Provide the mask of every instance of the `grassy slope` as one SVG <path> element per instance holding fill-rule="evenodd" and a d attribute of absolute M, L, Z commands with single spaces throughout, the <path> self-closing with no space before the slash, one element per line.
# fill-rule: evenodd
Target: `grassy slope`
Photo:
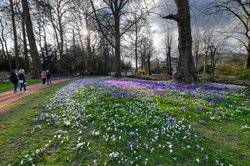
<path fill-rule="evenodd" d="M 43 105 L 50 97 L 53 94 L 57 91 L 57 89 L 63 86 L 69 82 L 61 83 L 42 90 L 42 91 L 37 92 L 19 100 L 10 106 L 1 111 L 0 116 L 0 165 L 8 165 L 8 163 L 13 163 L 20 154 L 20 152 L 28 147 L 33 144 L 39 145 L 42 141 L 42 140 L 47 138 L 47 134 L 50 132 L 50 128 L 44 129 L 42 133 L 37 133 L 31 138 L 30 136 L 32 131 L 31 131 L 34 126 L 33 117 L 39 112 L 40 112 Z M 41 102 L 41 98 L 43 101 L 45 102 Z"/>
<path fill-rule="evenodd" d="M 3 92 L 4 91 L 13 89 L 13 84 L 11 82 L 8 82 L 0 84 L 0 92 Z M 41 80 L 39 79 L 30 79 L 32 80 L 27 80 L 27 84 L 30 85 L 35 84 L 41 82 Z"/>

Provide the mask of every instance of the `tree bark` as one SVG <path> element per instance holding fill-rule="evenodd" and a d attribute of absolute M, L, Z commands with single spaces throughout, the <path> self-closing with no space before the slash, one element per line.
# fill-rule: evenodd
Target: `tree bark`
<path fill-rule="evenodd" d="M 249 38 L 248 43 L 247 53 L 246 66 L 245 64 L 246 69 L 250 69 L 250 40 Z"/>
<path fill-rule="evenodd" d="M 25 30 L 26 32 L 25 24 L 26 20 L 25 19 L 24 14 L 22 14 L 22 28 L 23 42 L 24 51 L 25 63 L 25 68 L 28 69 L 29 69 L 29 59 L 27 45 L 26 33 Z"/>
<path fill-rule="evenodd" d="M 114 16 L 115 16 L 114 20 L 115 18 L 115 53 L 116 67 L 116 71 L 115 76 L 117 77 L 121 77 L 121 64 L 120 49 L 121 38 L 120 29 L 120 16 L 118 11 L 117 11 Z"/>
<path fill-rule="evenodd" d="M 168 48 L 167 52 L 168 50 L 167 55 L 167 74 L 171 76 L 174 74 L 172 74 L 172 70 L 171 57 L 171 48 L 172 47 L 168 46 Z"/>
<path fill-rule="evenodd" d="M 60 21 L 62 21 L 60 16 L 58 16 L 59 29 L 60 41 L 61 39 L 60 44 L 60 51 L 59 49 L 60 53 L 60 56 L 62 56 L 64 52 L 64 38 L 63 29 L 62 22 Z"/>
<path fill-rule="evenodd" d="M 148 55 L 147 58 L 148 71 L 148 75 L 152 75 L 151 72 L 151 68 L 150 59 L 151 55 Z"/>
<path fill-rule="evenodd" d="M 11 13 L 12 25 L 13 31 L 14 41 L 15 57 L 15 61 L 16 69 L 19 69 L 20 68 L 19 57 L 19 51 L 18 46 L 17 35 L 16 26 L 15 19 L 15 15 L 13 3 L 13 0 L 9 0 L 10 4 Z"/>
<path fill-rule="evenodd" d="M 190 83 L 197 82 L 198 80 L 197 72 L 196 71 L 194 65 L 192 53 L 192 40 L 191 31 L 190 18 L 189 1 L 187 0 L 175 0 L 175 2 L 177 9 L 177 14 L 175 15 L 170 15 L 162 18 L 164 18 L 171 19 L 176 21 L 178 26 L 179 39 L 178 51 L 179 49 L 179 60 L 177 70 L 177 74 L 176 72 L 175 78 L 177 81 Z"/>
<path fill-rule="evenodd" d="M 136 65 L 135 63 L 136 67 L 136 70 L 135 71 L 137 76 L 138 70 L 138 32 L 137 23 L 135 23 L 135 61 Z"/>
<path fill-rule="evenodd" d="M 35 77 L 39 78 L 40 76 L 41 70 L 42 72 L 42 67 L 41 62 L 38 51 L 34 34 L 33 29 L 33 27 L 30 15 L 29 9 L 29 5 L 27 0 L 22 0 L 22 4 L 24 16 L 25 16 L 26 24 L 26 29 L 28 37 L 30 48 L 30 49 L 33 65 Z"/>

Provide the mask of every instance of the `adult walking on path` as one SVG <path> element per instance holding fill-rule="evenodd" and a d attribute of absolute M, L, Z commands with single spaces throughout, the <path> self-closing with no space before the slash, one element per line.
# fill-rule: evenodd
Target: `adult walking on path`
<path fill-rule="evenodd" d="M 42 71 L 41 76 L 42 80 L 42 84 L 45 84 L 46 80 L 46 74 L 47 76 L 46 71 Z"/>
<path fill-rule="evenodd" d="M 21 95 L 20 93 L 20 95 L 14 94 L 12 90 L 7 91 L 0 93 L 0 108 L 4 107 L 14 102 L 23 97 L 33 93 L 47 87 L 48 86 L 44 86 L 41 84 L 35 84 L 28 86 L 29 93 L 26 93 Z M 53 84 L 55 84 L 68 80 L 72 80 L 75 78 L 64 78 L 66 79 L 61 79 L 55 80 L 54 79 Z"/>
<path fill-rule="evenodd" d="M 46 69 L 46 76 L 47 80 L 46 78 L 47 81 L 47 85 L 52 85 L 51 78 L 51 74 L 48 69 L 47 71 Z"/>
<path fill-rule="evenodd" d="M 26 89 L 26 81 L 24 73 L 24 69 L 20 69 L 18 73 L 19 80 L 20 86 L 20 94 L 22 94 L 22 87 L 24 90 L 24 92 L 28 92 Z"/>
<path fill-rule="evenodd" d="M 11 73 L 10 79 L 13 84 L 14 87 L 13 88 L 15 94 L 17 92 L 18 84 L 18 74 L 16 69 L 13 69 Z"/>

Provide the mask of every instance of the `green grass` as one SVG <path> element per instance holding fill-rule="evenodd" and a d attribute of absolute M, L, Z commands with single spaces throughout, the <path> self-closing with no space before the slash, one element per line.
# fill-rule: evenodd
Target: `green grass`
<path fill-rule="evenodd" d="M 249 127 L 250 123 L 249 114 L 250 116 L 249 101 L 245 97 L 237 95 L 238 92 L 228 93 L 227 97 L 231 101 L 218 101 L 215 103 L 209 103 L 205 102 L 200 98 L 193 98 L 190 94 L 182 96 L 178 96 L 173 98 L 171 93 L 164 96 L 155 95 L 152 103 L 156 103 L 161 109 L 166 110 L 179 119 L 185 119 L 187 123 L 191 124 L 195 129 L 198 135 L 200 136 L 203 147 L 206 149 L 208 154 L 214 154 L 215 158 L 213 159 L 220 158 L 224 162 L 230 163 L 234 165 L 250 165 L 250 128 L 242 128 L 246 125 Z M 199 123 L 200 119 L 201 120 L 205 121 L 204 125 Z M 180 111 L 180 106 L 183 107 L 185 106 L 185 110 Z M 193 111 L 198 108 L 202 111 L 198 112 Z M 201 105 L 204 109 L 202 110 L 200 109 Z"/>
<path fill-rule="evenodd" d="M 249 101 L 241 92 L 226 92 L 222 94 L 211 91 L 188 91 L 168 90 L 163 96 L 144 89 L 137 93 L 136 89 L 127 90 L 104 87 L 97 85 L 81 85 L 77 92 L 72 92 L 77 87 L 70 88 L 60 93 L 48 102 L 51 96 L 66 83 L 47 88 L 24 98 L 4 110 L 0 115 L 0 165 L 20 165 L 21 160 L 26 165 L 106 165 L 146 165 L 167 165 L 217 165 L 221 164 L 246 166 L 250 164 L 250 139 Z M 218 99 L 215 103 L 206 100 L 209 96 Z M 204 120 L 206 124 L 199 124 L 199 120 Z M 119 153 L 118 157 L 112 157 L 115 153 Z M 210 157 L 207 161 L 204 156 Z M 45 103 L 49 103 L 45 109 Z M 192 128 L 188 128 L 191 123 Z M 195 112 L 198 107 L 199 111 Z"/>
<path fill-rule="evenodd" d="M 45 102 L 61 87 L 67 84 L 69 81 L 61 83 L 52 86 L 37 92 L 21 99 L 16 102 L 8 107 L 1 108 L 0 115 L 0 157 L 1 155 L 0 165 L 6 165 L 14 163 L 18 165 L 17 160 L 21 154 L 25 152 L 26 149 L 32 149 L 40 145 L 43 140 L 48 138 L 48 134 L 49 135 L 52 128 L 48 127 L 45 129 L 34 134 L 32 134 L 33 127 L 37 124 L 32 120 L 36 115 L 41 112 Z"/>
<path fill-rule="evenodd" d="M 3 82 L 5 83 L 0 83 L 0 92 L 7 91 L 8 90 L 12 90 L 13 88 L 13 83 L 9 82 Z M 31 79 L 27 80 L 27 85 L 31 85 L 34 84 L 39 83 L 42 81 L 39 79 Z"/>

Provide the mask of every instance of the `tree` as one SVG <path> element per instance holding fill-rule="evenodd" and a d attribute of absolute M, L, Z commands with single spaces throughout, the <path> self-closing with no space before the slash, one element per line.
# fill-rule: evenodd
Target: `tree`
<path fill-rule="evenodd" d="M 8 63 L 9 71 L 11 71 L 12 67 L 10 54 L 9 54 L 7 41 L 6 41 L 4 33 L 4 27 L 2 18 L 0 18 L 1 31 L 1 35 L 0 39 L 1 37 L 1 42 L 3 54 L 7 59 Z"/>
<path fill-rule="evenodd" d="M 93 0 L 90 0 L 93 11 L 99 28 L 101 33 L 103 34 L 106 39 L 114 49 L 115 51 L 116 72 L 116 76 L 119 77 L 121 76 L 121 37 L 146 14 L 147 14 L 147 12 L 137 15 L 137 19 L 132 21 L 130 18 L 131 14 L 128 7 L 127 9 L 126 6 L 130 3 L 137 3 L 137 1 L 123 0 L 118 0 L 120 1 L 114 0 L 103 0 L 104 4 L 108 7 L 109 11 L 105 10 L 98 10 L 100 15 L 100 11 L 105 11 L 109 17 L 110 18 L 112 18 L 108 20 L 104 17 L 102 16 L 103 19 L 106 20 L 105 24 L 103 25 L 98 17 L 98 14 Z M 108 34 L 112 34 L 112 35 L 111 39 L 104 31 L 104 29 L 108 30 Z"/>
<path fill-rule="evenodd" d="M 198 29 L 196 29 L 193 35 L 193 50 L 195 57 L 195 66 L 196 70 L 198 73 L 199 75 L 199 68 L 200 66 L 198 64 L 199 59 L 199 57 L 200 59 L 199 54 L 201 50 L 201 46 L 202 42 L 201 33 Z"/>
<path fill-rule="evenodd" d="M 38 51 L 36 44 L 35 35 L 34 37 L 33 27 L 30 15 L 29 9 L 29 5 L 27 0 L 22 0 L 23 16 L 24 14 L 25 19 L 26 23 L 25 21 L 26 29 L 27 33 L 29 42 L 31 55 L 33 64 L 34 73 L 36 77 L 39 77 L 42 70 L 41 60 L 40 59 Z"/>
<path fill-rule="evenodd" d="M 52 25 L 58 48 L 60 57 L 62 56 L 65 50 L 65 32 L 66 26 L 71 20 L 66 17 L 67 13 L 72 9 L 74 9 L 70 7 L 71 0 L 52 0 L 42 1 L 36 0 L 36 2 L 46 15 L 47 17 L 50 21 Z"/>
<path fill-rule="evenodd" d="M 249 0 L 226 0 L 228 1 L 222 0 L 215 0 L 209 5 L 208 10 L 210 14 L 221 12 L 224 13 L 228 13 L 232 16 L 234 20 L 233 21 L 237 20 L 236 27 L 237 25 L 237 29 L 236 31 L 234 30 L 232 35 L 230 37 L 235 39 L 242 43 L 243 45 L 246 49 L 247 53 L 247 57 L 245 65 L 246 69 L 250 69 L 250 4 Z M 242 31 L 240 27 L 239 29 L 239 25 L 242 25 L 243 30 Z M 231 21 L 233 20 L 228 20 Z M 241 37 L 243 36 L 244 38 Z"/>
<path fill-rule="evenodd" d="M 177 70 L 177 72 L 175 76 L 176 80 L 182 82 L 187 82 L 189 83 L 198 81 L 198 78 L 197 73 L 195 69 L 192 54 L 192 38 L 191 31 L 190 18 L 189 1 L 187 0 L 175 0 L 175 2 L 177 9 L 177 14 L 173 15 L 171 14 L 167 16 L 163 17 L 164 18 L 176 21 L 178 26 L 179 39 L 178 51 L 179 49 L 179 60 Z"/>
<path fill-rule="evenodd" d="M 203 41 L 203 49 L 205 53 L 204 60 L 204 73 L 207 73 L 208 71 L 209 75 L 210 81 L 214 81 L 215 73 L 215 68 L 217 64 L 217 62 L 219 58 L 219 51 L 222 51 L 222 47 L 223 49 L 225 45 L 225 39 L 218 35 L 212 30 L 206 30 L 201 38 Z"/>
<path fill-rule="evenodd" d="M 15 59 L 16 69 L 20 68 L 19 59 L 19 51 L 18 47 L 17 34 L 16 26 L 15 15 L 13 0 L 9 0 L 10 4 L 11 17 L 12 21 L 12 25 L 14 40 L 15 55 Z"/>
<path fill-rule="evenodd" d="M 139 43 L 138 44 L 138 53 L 140 53 L 140 57 L 139 55 L 141 62 L 141 69 L 146 69 L 148 75 L 151 75 L 151 60 L 153 52 L 153 46 L 152 39 L 146 36 L 142 36 L 142 37 Z"/>
<path fill-rule="evenodd" d="M 168 31 L 166 35 L 165 41 L 166 45 L 165 44 L 166 50 L 166 56 L 167 70 L 167 74 L 171 76 L 173 75 L 172 66 L 171 54 L 173 43 L 173 36 L 169 28 Z"/>
<path fill-rule="evenodd" d="M 121 39 L 120 24 L 122 12 L 123 9 L 129 1 L 130 0 L 121 0 L 119 1 L 115 0 L 104 0 L 103 2 L 111 9 L 113 18 L 114 20 L 114 33 L 113 31 L 115 43 L 113 43 L 110 39 L 106 37 L 107 41 L 114 47 L 115 51 L 116 69 L 116 76 L 119 77 L 121 76 L 121 58 L 120 51 Z M 100 21 L 97 16 L 96 10 L 94 5 L 93 0 L 90 0 L 92 8 L 93 8 L 95 16 L 96 19 L 99 27 L 102 33 L 105 34 L 102 26 Z M 103 35 L 105 36 L 107 35 Z"/>

